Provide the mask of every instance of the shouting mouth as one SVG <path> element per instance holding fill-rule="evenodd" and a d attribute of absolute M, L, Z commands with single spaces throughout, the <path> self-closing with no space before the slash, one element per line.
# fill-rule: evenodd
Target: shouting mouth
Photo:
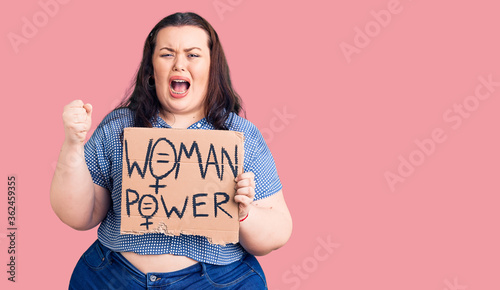
<path fill-rule="evenodd" d="M 172 96 L 177 98 L 182 97 L 186 95 L 190 87 L 190 83 L 188 79 L 180 77 L 172 77 L 170 81 L 170 88 L 171 94 Z"/>

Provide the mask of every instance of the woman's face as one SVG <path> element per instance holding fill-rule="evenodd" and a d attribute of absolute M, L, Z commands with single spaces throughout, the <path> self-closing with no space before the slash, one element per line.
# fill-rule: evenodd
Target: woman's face
<path fill-rule="evenodd" d="M 208 47 L 208 36 L 206 32 L 200 28 L 193 26 L 182 26 L 180 27 L 167 27 L 162 29 L 158 32 L 155 50 L 152 57 L 156 93 L 164 111 L 163 113 L 167 112 L 166 118 L 170 119 L 169 113 L 174 115 L 183 115 L 200 119 L 204 117 L 204 101 L 207 94 L 209 76 L 210 60 L 210 51 Z"/>

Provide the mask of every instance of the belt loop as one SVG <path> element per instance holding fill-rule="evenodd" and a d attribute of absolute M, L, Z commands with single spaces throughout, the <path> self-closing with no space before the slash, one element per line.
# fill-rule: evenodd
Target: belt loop
<path fill-rule="evenodd" d="M 103 257 L 111 262 L 111 256 L 110 258 L 111 250 L 105 246 L 97 239 L 97 241 L 98 247 L 101 252 L 103 255 Z"/>
<path fill-rule="evenodd" d="M 205 276 L 204 275 L 206 272 L 206 266 L 204 262 L 199 262 L 201 266 L 201 276 Z"/>
<path fill-rule="evenodd" d="M 95 247 L 99 254 L 101 258 L 102 262 L 104 262 L 104 260 L 108 258 L 106 254 L 104 248 L 103 250 L 103 246 L 98 239 L 95 242 Z"/>
<path fill-rule="evenodd" d="M 248 254 L 249 256 L 248 252 L 244 251 L 239 260 L 241 261 L 239 262 L 243 262 L 247 256 Z"/>

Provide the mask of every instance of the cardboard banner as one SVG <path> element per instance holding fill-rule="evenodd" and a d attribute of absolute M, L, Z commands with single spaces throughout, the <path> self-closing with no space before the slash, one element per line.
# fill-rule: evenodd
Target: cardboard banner
<path fill-rule="evenodd" d="M 123 160 L 121 218 L 121 234 L 142 234 L 152 232 L 173 235 L 187 234 L 206 236 L 211 243 L 218 244 L 237 243 L 239 239 L 238 205 L 234 202 L 235 186 L 234 178 L 243 172 L 244 149 L 243 144 L 243 133 L 239 132 L 218 130 L 201 130 L 150 128 L 125 128 L 123 142 Z"/>

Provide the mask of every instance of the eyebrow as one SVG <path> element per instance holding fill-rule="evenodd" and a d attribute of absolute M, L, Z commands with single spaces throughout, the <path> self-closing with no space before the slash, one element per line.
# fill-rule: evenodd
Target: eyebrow
<path fill-rule="evenodd" d="M 184 49 L 185 52 L 188 52 L 192 50 L 197 49 L 201 51 L 201 49 L 197 47 L 192 47 Z M 175 52 L 175 50 L 171 48 L 167 47 L 163 47 L 161 48 L 160 49 L 160 50 L 165 49 L 172 52 Z"/>

